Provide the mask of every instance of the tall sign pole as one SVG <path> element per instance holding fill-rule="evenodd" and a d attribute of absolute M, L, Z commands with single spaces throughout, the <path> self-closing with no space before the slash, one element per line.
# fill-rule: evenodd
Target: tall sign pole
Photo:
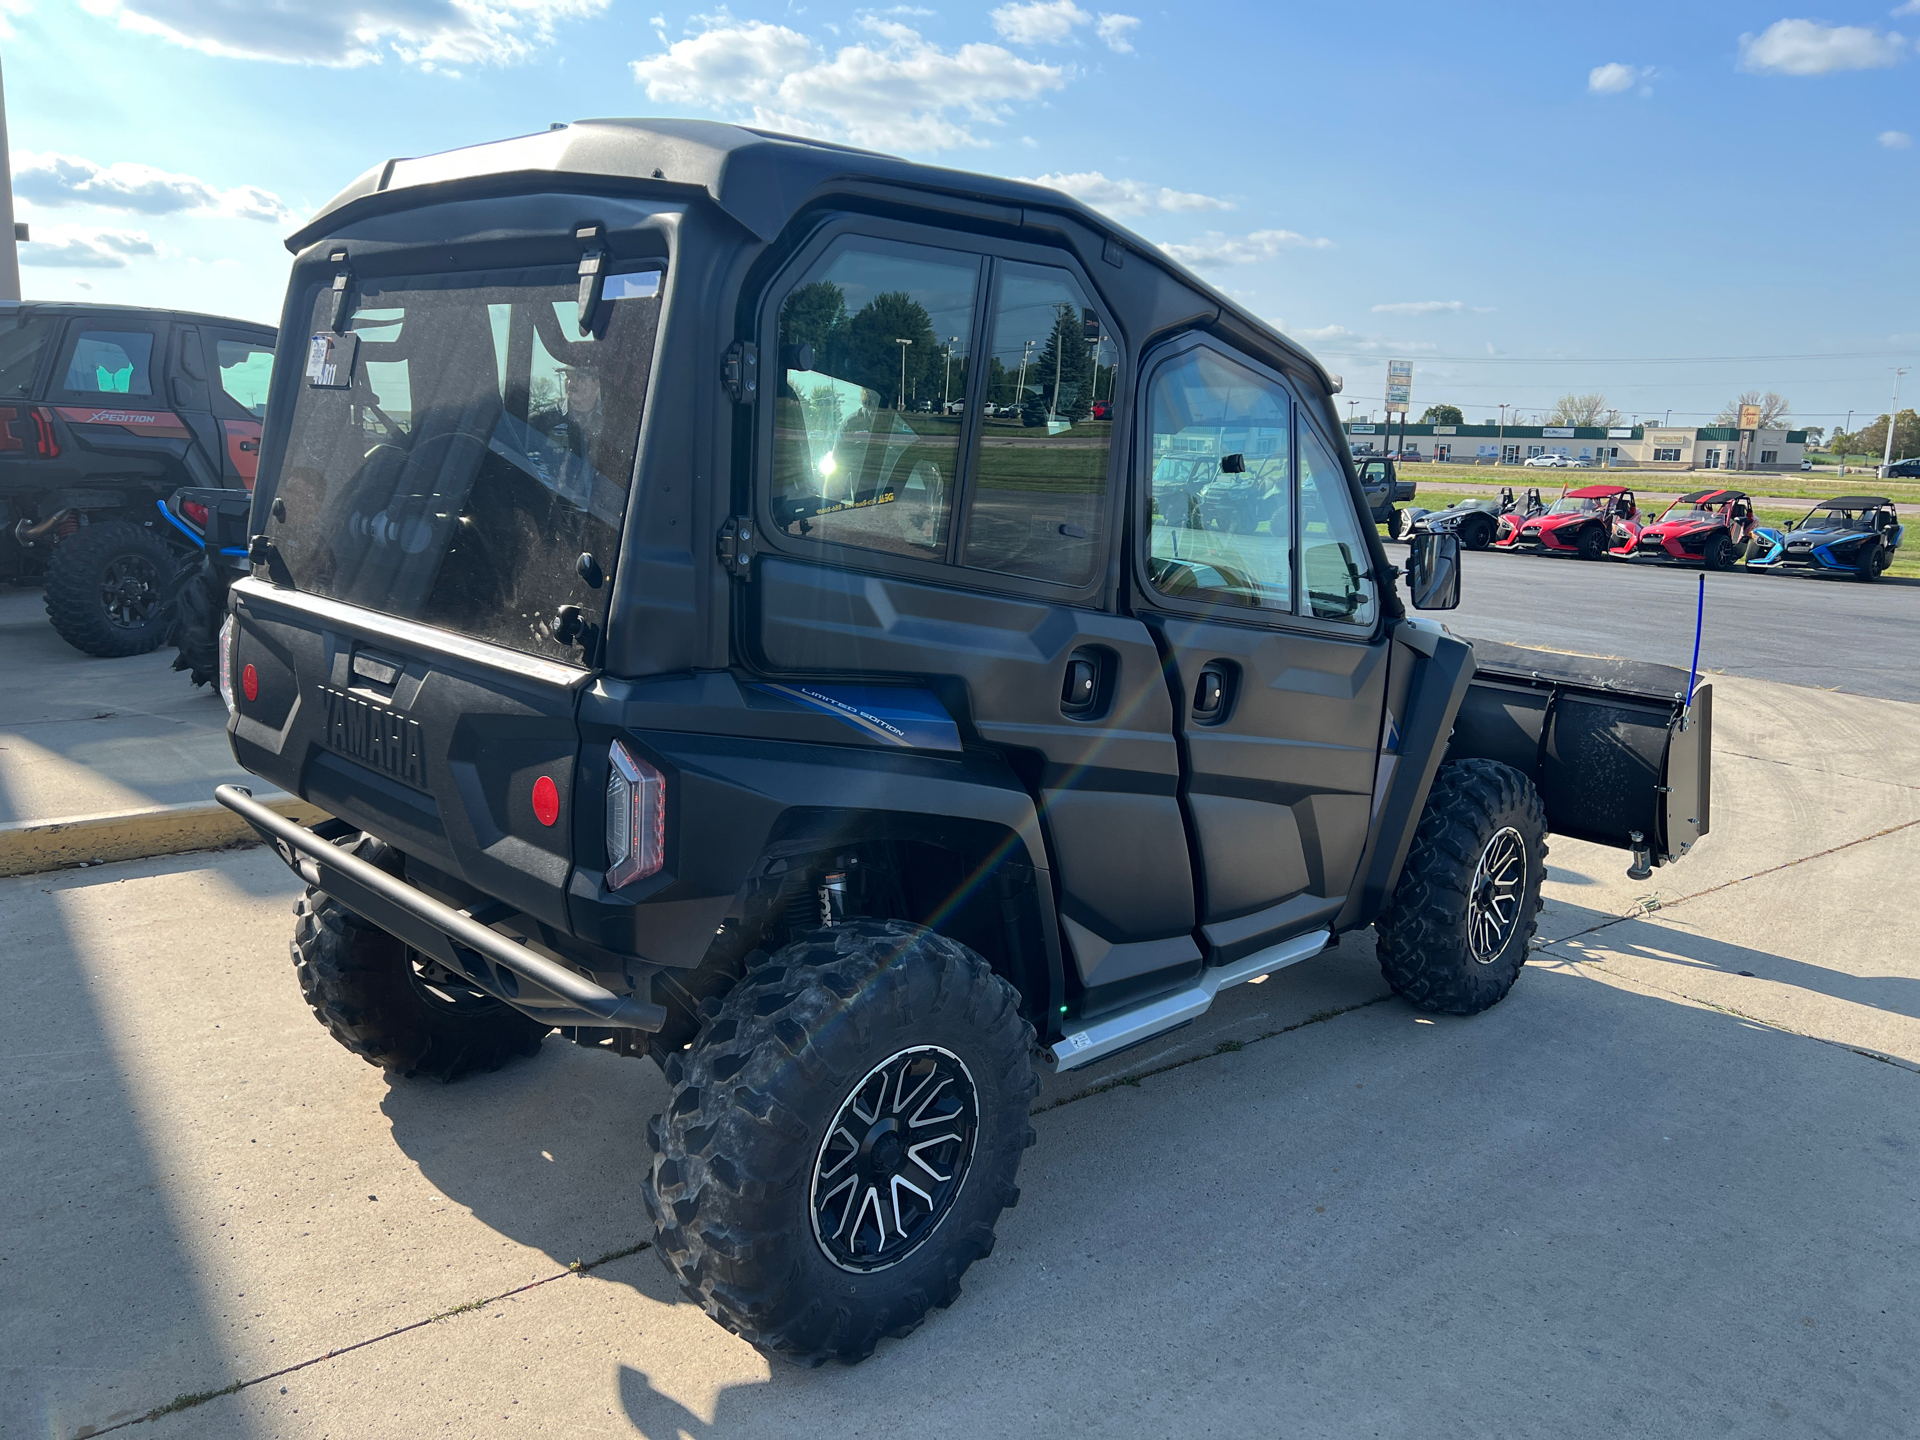
<path fill-rule="evenodd" d="M 17 253 L 17 233 L 14 219 L 11 188 L 10 155 L 7 138 L 5 115 L 4 82 L 0 78 L 0 301 L 20 301 L 22 294 Z"/>
<path fill-rule="evenodd" d="M 1901 379 L 1908 371 L 1910 367 L 1899 367 L 1894 370 L 1895 380 L 1892 407 L 1890 412 L 1881 472 L 1882 479 L 1886 474 L 1886 469 L 1892 463 L 1894 433 L 1897 425 L 1899 392 Z"/>

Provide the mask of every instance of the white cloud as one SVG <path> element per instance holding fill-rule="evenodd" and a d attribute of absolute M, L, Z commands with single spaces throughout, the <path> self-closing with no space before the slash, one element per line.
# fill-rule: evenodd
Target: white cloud
<path fill-rule="evenodd" d="M 699 107 L 748 118 L 758 126 L 890 150 L 922 152 L 985 144 L 968 125 L 1000 125 L 1016 103 L 1035 101 L 1066 84 L 1065 68 L 1020 59 L 998 45 L 969 44 L 947 53 L 905 25 L 868 16 L 861 23 L 883 43 L 848 44 L 829 56 L 803 33 L 761 21 L 720 23 L 630 67 L 651 100 Z"/>
<path fill-rule="evenodd" d="M 1004 4 L 990 12 L 990 19 L 997 33 L 1013 43 L 1028 46 L 1075 44 L 1077 29 L 1091 25 L 1099 39 L 1115 52 L 1128 53 L 1133 49 L 1129 33 L 1141 24 L 1137 16 L 1102 13 L 1097 18 L 1070 0 L 1026 0 L 1022 3 Z"/>
<path fill-rule="evenodd" d="M 1879 143 L 1884 147 L 1891 149 L 1908 149 L 1912 143 L 1911 136 L 1904 132 L 1889 129 L 1878 136 Z M 1920 0 L 1914 0 L 1915 4 L 1920 4 Z"/>
<path fill-rule="evenodd" d="M 1121 14 L 1101 13 L 1096 28 L 1097 35 L 1111 50 L 1122 53 L 1131 53 L 1133 49 L 1129 32 L 1139 27 L 1141 22 L 1138 17 Z M 1920 4 L 1920 0 L 1913 0 L 1913 3 Z"/>
<path fill-rule="evenodd" d="M 16 33 L 11 22 L 15 18 L 29 13 L 32 8 L 30 0 L 0 0 L 0 40 L 13 40 Z"/>
<path fill-rule="evenodd" d="M 1348 352 L 1372 352 L 1414 354 L 1431 351 L 1437 348 L 1432 342 L 1401 341 L 1359 334 L 1341 325 L 1335 325 L 1287 331 L 1293 338 L 1313 344 L 1331 341 L 1338 342 L 1341 349 Z"/>
<path fill-rule="evenodd" d="M 117 162 L 104 166 L 82 157 L 49 152 L 19 152 L 15 157 L 13 184 L 15 195 L 48 206 L 83 204 L 152 216 L 192 211 L 277 223 L 293 214 L 277 195 L 253 185 L 222 190 L 199 178 L 133 162 Z"/>
<path fill-rule="evenodd" d="M 20 264 L 43 267 L 101 269 L 125 267 L 130 257 L 151 257 L 160 252 L 145 231 L 34 226 L 34 233 L 40 237 L 19 247 Z"/>
<path fill-rule="evenodd" d="M 1650 78 L 1654 72 L 1650 69 L 1613 62 L 1594 67 L 1588 75 L 1588 88 L 1591 93 L 1602 95 L 1620 94 L 1630 90 L 1644 78 Z"/>
<path fill-rule="evenodd" d="M 1175 212 L 1222 211 L 1235 208 L 1232 202 L 1195 192 L 1184 192 L 1122 178 L 1111 179 L 1099 171 L 1049 174 L 1036 177 L 1022 177 L 1026 182 L 1061 190 L 1091 207 L 1113 215 L 1138 215 L 1154 211 Z"/>
<path fill-rule="evenodd" d="M 1030 0 L 1030 3 L 1004 5 L 990 12 L 990 20 L 997 33 L 1013 43 L 1031 46 L 1068 44 L 1072 39 L 1075 27 L 1092 24 L 1094 17 L 1069 0 Z"/>
<path fill-rule="evenodd" d="M 1889 13 L 1894 16 L 1920 16 L 1920 0 L 1907 0 Z"/>
<path fill-rule="evenodd" d="M 1757 36 L 1745 33 L 1740 37 L 1741 69 L 1756 73 L 1807 75 L 1888 67 L 1897 63 L 1905 54 L 1907 43 L 1903 35 L 1855 26 L 1828 27 L 1807 19 L 1781 19 Z"/>
<path fill-rule="evenodd" d="M 1374 313 L 1420 316 L 1447 313 L 1456 314 L 1465 312 L 1468 308 L 1463 301 L 1448 301 L 1394 302 L 1373 305 L 1370 310 Z"/>
<path fill-rule="evenodd" d="M 1288 229 L 1257 230 L 1244 236 L 1228 236 L 1218 232 L 1209 232 L 1195 243 L 1164 243 L 1159 247 L 1172 258 L 1194 268 L 1206 268 L 1253 263 L 1276 258 L 1284 249 L 1295 248 L 1331 249 L 1332 242 L 1324 238 L 1310 238 Z"/>
<path fill-rule="evenodd" d="M 404 63 L 431 70 L 466 64 L 500 64 L 521 60 L 553 41 L 555 23 L 600 13 L 609 0 L 347 0 L 337 5 L 290 3 L 249 4 L 234 0 L 80 0 L 83 10 L 116 20 L 121 27 L 217 56 L 341 67 L 378 63 L 390 52 Z"/>

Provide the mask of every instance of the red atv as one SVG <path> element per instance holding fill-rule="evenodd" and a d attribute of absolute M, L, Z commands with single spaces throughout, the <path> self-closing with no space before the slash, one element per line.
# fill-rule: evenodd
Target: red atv
<path fill-rule="evenodd" d="M 1503 517 L 1495 548 L 1572 555 L 1591 560 L 1604 559 L 1622 534 L 1638 536 L 1640 515 L 1632 491 L 1613 485 L 1591 485 L 1567 492 L 1543 513 L 1530 516 L 1511 515 Z"/>
<path fill-rule="evenodd" d="M 1655 559 L 1703 564 L 1706 569 L 1727 570 L 1745 553 L 1753 534 L 1755 520 L 1751 496 L 1737 490 L 1715 489 L 1684 495 L 1670 505 L 1657 521 L 1633 532 L 1616 531 L 1615 556 L 1642 556 Z"/>

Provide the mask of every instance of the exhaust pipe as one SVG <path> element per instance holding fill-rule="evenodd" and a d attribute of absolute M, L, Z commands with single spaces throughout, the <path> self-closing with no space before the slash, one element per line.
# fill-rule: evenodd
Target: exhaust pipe
<path fill-rule="evenodd" d="M 63 537 L 78 528 L 78 511 L 69 507 L 35 523 L 23 519 L 14 527 L 13 534 L 15 541 L 23 548 L 30 548 L 59 528 Z M 70 529 L 61 528 L 69 519 L 74 522 Z"/>

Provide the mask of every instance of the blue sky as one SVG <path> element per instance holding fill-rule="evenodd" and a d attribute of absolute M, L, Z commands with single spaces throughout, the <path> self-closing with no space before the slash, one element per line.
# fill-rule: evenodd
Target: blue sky
<path fill-rule="evenodd" d="M 608 0 L 280 0 L 0 0 L 0 22 L 18 215 L 34 226 L 22 273 L 29 298 L 101 298 L 276 318 L 292 226 L 369 165 L 602 114 L 739 118 L 998 174 L 1049 178 L 1158 242 L 1349 376 L 1348 398 L 1377 409 L 1388 356 L 1415 361 L 1415 407 L 1449 400 L 1478 420 L 1504 402 L 1532 411 L 1567 391 L 1603 391 L 1622 413 L 1702 423 L 1740 389 L 1777 389 L 1806 424 L 1885 410 L 1895 365 L 1920 359 L 1920 0 L 1822 0 L 1819 12 L 1754 3 L 1415 6 L 1187 4 L 1176 9 L 1062 0 L 965 7 L 741 4 L 704 13 Z"/>

